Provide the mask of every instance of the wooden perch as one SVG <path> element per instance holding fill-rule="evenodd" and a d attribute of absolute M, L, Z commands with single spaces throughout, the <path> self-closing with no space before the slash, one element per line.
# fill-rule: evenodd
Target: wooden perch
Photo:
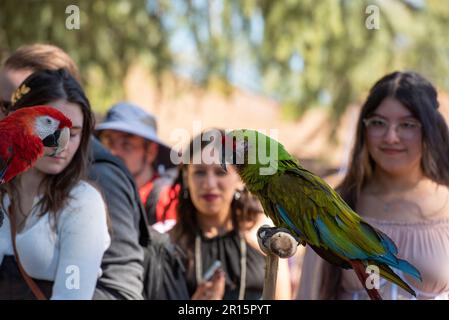
<path fill-rule="evenodd" d="M 271 227 L 266 224 L 259 228 L 257 234 L 258 242 L 261 249 L 266 255 L 266 265 L 263 295 L 263 300 L 274 300 L 276 289 L 276 285 L 278 270 L 278 264 L 279 258 L 287 258 L 292 256 L 296 253 L 298 242 L 287 229 L 283 228 Z"/>

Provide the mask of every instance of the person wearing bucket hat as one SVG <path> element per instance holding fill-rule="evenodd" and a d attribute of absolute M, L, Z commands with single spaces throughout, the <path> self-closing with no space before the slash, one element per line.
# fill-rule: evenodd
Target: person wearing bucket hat
<path fill-rule="evenodd" d="M 109 109 L 103 122 L 96 127 L 99 139 L 109 150 L 112 154 L 122 159 L 134 178 L 138 188 L 142 202 L 147 212 L 149 223 L 153 224 L 162 220 L 169 220 L 168 226 L 173 226 L 176 216 L 175 203 L 170 203 L 170 186 L 175 177 L 177 172 L 170 160 L 171 148 L 161 141 L 157 134 L 157 122 L 155 116 L 136 105 L 128 102 L 121 102 L 114 105 Z M 151 195 L 156 189 L 158 185 L 157 196 Z M 169 207 L 165 208 L 166 202 Z"/>
<path fill-rule="evenodd" d="M 137 183 L 140 187 L 139 181 L 143 179 L 145 181 L 145 175 L 151 175 L 151 172 L 145 172 L 149 163 L 151 171 L 156 168 L 158 174 L 174 165 L 170 162 L 170 155 L 171 149 L 164 143 L 160 139 L 157 135 L 157 123 L 155 118 L 152 114 L 133 104 L 126 102 L 121 102 L 111 107 L 106 116 L 105 120 L 96 127 L 97 132 L 101 132 L 102 142 L 123 159 L 135 177 Z M 140 140 L 142 146 L 144 146 L 142 159 L 134 164 L 130 163 L 133 161 L 130 157 L 129 150 L 134 151 L 132 142 Z M 122 145 L 116 142 L 114 138 L 118 138 Z"/>

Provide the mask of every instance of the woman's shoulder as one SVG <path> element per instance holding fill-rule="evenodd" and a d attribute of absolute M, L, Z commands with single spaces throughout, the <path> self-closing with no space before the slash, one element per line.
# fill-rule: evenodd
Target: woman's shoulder
<path fill-rule="evenodd" d="M 101 192 L 93 185 L 89 182 L 84 180 L 80 180 L 74 187 L 71 191 L 70 193 L 70 197 L 72 200 L 72 202 L 85 203 L 95 202 L 99 201 L 103 202 L 103 198 Z"/>
<path fill-rule="evenodd" d="M 104 201 L 102 195 L 98 189 L 97 189 L 87 181 L 82 180 L 71 190 L 69 199 L 66 207 L 61 211 L 61 216 L 65 216 L 69 213 L 77 213 L 78 215 L 97 216 L 100 211 L 104 214 L 98 216 L 103 216 L 106 211 L 106 206 Z"/>
<path fill-rule="evenodd" d="M 89 182 L 85 180 L 80 180 L 74 187 L 71 192 L 72 197 L 73 196 L 75 195 L 79 195 L 92 194 L 90 193 L 96 194 L 100 194 L 100 193 L 96 187 L 95 187 Z"/>
<path fill-rule="evenodd" d="M 416 195 L 418 205 L 420 210 L 419 211 L 421 219 L 427 222 L 434 222 L 436 221 L 445 222 L 449 221 L 449 189 L 447 186 L 434 183 L 430 184 L 425 193 Z"/>

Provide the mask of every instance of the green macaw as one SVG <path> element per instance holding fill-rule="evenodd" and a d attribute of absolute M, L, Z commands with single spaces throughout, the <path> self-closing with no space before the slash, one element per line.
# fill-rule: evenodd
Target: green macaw
<path fill-rule="evenodd" d="M 226 169 L 226 163 L 234 164 L 237 171 L 250 192 L 258 197 L 266 213 L 276 226 L 286 228 L 304 245 L 308 244 L 317 254 L 330 263 L 346 269 L 352 268 L 355 272 L 371 299 L 383 299 L 375 288 L 369 288 L 365 285 L 369 275 L 366 271 L 369 265 L 377 266 L 382 277 L 394 283 L 415 296 L 414 290 L 389 267 L 401 270 L 422 281 L 420 273 L 415 267 L 406 261 L 397 258 L 397 247 L 386 234 L 370 225 L 348 206 L 345 202 L 324 180 L 305 169 L 290 155 L 280 143 L 257 131 L 244 129 L 231 131 L 223 138 L 221 160 L 223 168 Z"/>

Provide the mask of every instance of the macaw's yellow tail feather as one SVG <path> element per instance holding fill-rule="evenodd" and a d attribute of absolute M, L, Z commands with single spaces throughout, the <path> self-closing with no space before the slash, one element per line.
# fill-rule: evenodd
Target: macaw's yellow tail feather
<path fill-rule="evenodd" d="M 374 264 L 378 267 L 379 267 L 380 276 L 391 282 L 392 282 L 399 286 L 403 289 L 411 294 L 416 297 L 416 294 L 414 290 L 403 280 L 396 274 L 394 272 L 391 268 L 386 265 L 381 265 L 373 263 Z"/>

